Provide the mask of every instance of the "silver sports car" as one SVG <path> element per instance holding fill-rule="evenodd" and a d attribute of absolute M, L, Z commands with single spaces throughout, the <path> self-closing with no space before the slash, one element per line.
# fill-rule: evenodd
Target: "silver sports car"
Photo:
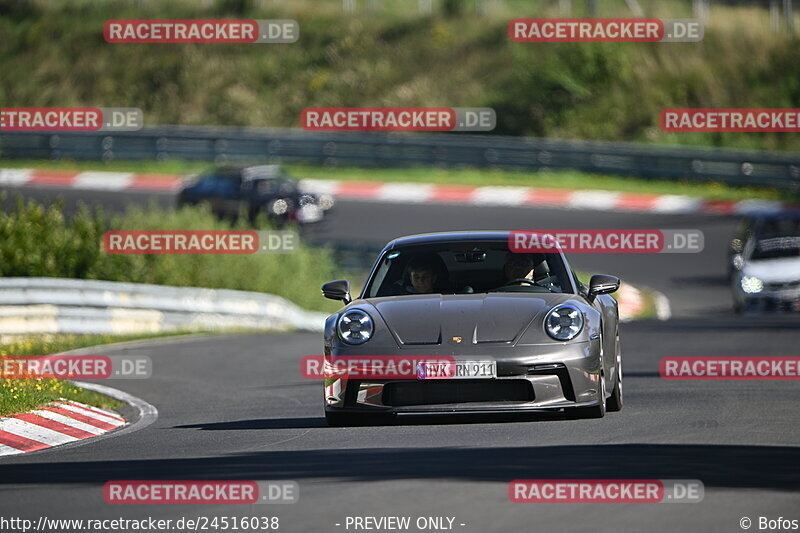
<path fill-rule="evenodd" d="M 334 373 L 325 383 L 325 414 L 329 425 L 348 425 L 413 413 L 553 411 L 595 419 L 622 408 L 622 376 L 617 301 L 609 295 L 618 289 L 620 280 L 613 276 L 594 274 L 588 287 L 578 280 L 561 250 L 525 254 L 509 250 L 509 232 L 453 232 L 408 236 L 391 241 L 380 254 L 359 297 L 351 301 L 349 283 L 344 280 L 329 282 L 322 287 L 324 297 L 343 301 L 345 306 L 327 319 L 324 332 L 324 363 L 331 369 L 346 359 L 385 360 L 413 370 L 403 373 Z"/>

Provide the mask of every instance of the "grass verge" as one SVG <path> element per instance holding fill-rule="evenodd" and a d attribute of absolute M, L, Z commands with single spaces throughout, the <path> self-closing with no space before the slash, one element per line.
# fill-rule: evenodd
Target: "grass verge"
<path fill-rule="evenodd" d="M 235 230 L 254 229 L 243 220 L 233 223 L 216 219 L 206 207 L 189 207 L 169 212 L 152 205 L 145 207 L 132 207 L 122 215 L 107 217 L 99 207 L 93 211 L 82 204 L 73 217 L 66 217 L 58 203 L 46 207 L 32 200 L 25 201 L 18 197 L 9 211 L 0 213 L 0 277 L 55 277 L 115 281 L 187 287 L 199 287 L 263 292 L 280 296 L 304 308 L 325 311 L 334 309 L 333 303 L 320 297 L 319 287 L 334 277 L 335 266 L 328 250 L 309 248 L 301 243 L 293 253 L 281 254 L 164 254 L 140 255 L 107 254 L 102 244 L 104 232 L 111 230 L 167 231 L 172 230 Z M 270 229 L 264 221 L 256 224 L 256 229 Z"/>
<path fill-rule="evenodd" d="M 800 136 L 778 132 L 746 133 L 666 133 L 658 125 L 663 108 L 795 108 L 800 94 L 797 65 L 800 60 L 798 36 L 771 30 L 772 18 L 764 0 L 760 6 L 715 2 L 700 43 L 517 43 L 508 38 L 508 21 L 516 17 L 564 17 L 564 5 L 570 6 L 571 16 L 630 17 L 632 4 L 640 4 L 646 18 L 691 18 L 693 3 L 686 0 L 605 0 L 598 2 L 539 0 L 470 1 L 456 0 L 436 1 L 428 14 L 411 0 L 354 1 L 355 10 L 344 10 L 341 0 L 295 0 L 288 2 L 253 0 L 92 1 L 0 0 L 0 101 L 29 106 L 117 106 L 142 108 L 147 124 L 186 124 L 297 127 L 302 108 L 335 106 L 352 107 L 410 106 L 492 107 L 498 113 L 495 134 L 699 145 L 800 151 Z M 109 19 L 220 19 L 295 19 L 302 29 L 299 42 L 290 45 L 190 44 L 108 45 L 101 36 L 102 25 Z"/>
<path fill-rule="evenodd" d="M 0 416 L 25 412 L 60 398 L 64 398 L 101 408 L 115 409 L 123 404 L 110 397 L 72 385 L 69 381 L 53 379 L 4 379 L 0 376 Z M 25 337 L 17 339 L 5 339 L 0 345 L 0 363 L 4 357 L 13 356 L 48 355 L 90 346 L 155 337 L 176 335 L 181 333 L 169 333 L 161 335 L 54 335 Z"/>

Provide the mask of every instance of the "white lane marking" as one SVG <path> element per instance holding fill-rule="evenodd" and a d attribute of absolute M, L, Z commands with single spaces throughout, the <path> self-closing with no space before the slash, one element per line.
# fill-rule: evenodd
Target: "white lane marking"
<path fill-rule="evenodd" d="M 640 313 L 643 307 L 643 300 L 641 292 L 638 288 L 624 282 L 619 289 L 619 304 L 618 306 L 620 321 L 625 322 L 632 320 L 636 315 Z"/>
<path fill-rule="evenodd" d="M 574 208 L 587 209 L 612 210 L 615 209 L 620 194 L 615 192 L 598 190 L 587 190 L 585 191 L 576 191 L 570 197 L 567 205 Z"/>
<path fill-rule="evenodd" d="M 53 430 L 17 419 L 13 418 L 4 419 L 0 425 L 0 429 L 13 434 L 51 446 L 72 442 L 80 439 Z"/>
<path fill-rule="evenodd" d="M 336 180 L 306 179 L 301 179 L 298 183 L 298 187 L 301 191 L 319 194 L 326 194 L 335 195 L 337 194 L 340 182 Z"/>
<path fill-rule="evenodd" d="M 669 300 L 664 294 L 658 291 L 654 291 L 655 293 L 655 299 L 656 313 L 659 320 L 669 320 L 671 317 L 671 308 Z"/>
<path fill-rule="evenodd" d="M 20 186 L 25 184 L 33 178 L 34 169 L 0 169 L 0 185 Z"/>
<path fill-rule="evenodd" d="M 97 407 L 84 404 L 70 400 L 60 398 L 59 401 L 67 403 L 71 405 L 85 409 L 89 411 L 96 411 L 103 415 L 111 417 L 123 422 L 126 421 L 118 413 Z"/>
<path fill-rule="evenodd" d="M 138 411 L 139 417 L 135 422 L 121 429 L 116 430 L 112 433 L 101 436 L 100 439 L 115 437 L 145 428 L 157 420 L 158 416 L 158 411 L 156 407 L 139 398 L 120 390 L 103 385 L 93 383 L 77 381 L 72 381 L 73 384 L 84 389 L 100 393 L 113 398 L 117 400 L 128 404 Z M 101 348 L 97 346 L 93 348 Z"/>
<path fill-rule="evenodd" d="M 24 451 L 1 444 L 0 445 L 0 456 L 13 455 L 24 453 L 26 453 Z"/>
<path fill-rule="evenodd" d="M 479 205 L 520 205 L 526 202 L 531 189 L 527 187 L 479 187 L 474 190 L 472 203 Z"/>
<path fill-rule="evenodd" d="M 675 195 L 662 195 L 655 200 L 651 209 L 652 212 L 665 213 L 683 213 L 696 212 L 701 210 L 703 200 L 699 198 Z"/>
<path fill-rule="evenodd" d="M 97 414 L 90 411 L 64 403 L 55 403 L 54 406 L 65 409 L 90 418 L 116 426 L 120 426 L 125 425 L 125 423 L 113 418 Z"/>
<path fill-rule="evenodd" d="M 107 431 L 96 427 L 55 412 L 44 410 L 35 410 L 30 413 L 50 420 L 61 423 L 80 430 L 97 435 L 101 435 Z"/>
<path fill-rule="evenodd" d="M 126 188 L 134 181 L 135 173 L 108 172 L 94 171 L 87 171 L 79 174 L 75 177 L 72 187 L 80 189 L 115 190 L 121 190 Z"/>
<path fill-rule="evenodd" d="M 434 187 L 433 185 L 408 183 L 388 183 L 379 188 L 376 200 L 417 203 L 426 202 L 431 199 Z"/>

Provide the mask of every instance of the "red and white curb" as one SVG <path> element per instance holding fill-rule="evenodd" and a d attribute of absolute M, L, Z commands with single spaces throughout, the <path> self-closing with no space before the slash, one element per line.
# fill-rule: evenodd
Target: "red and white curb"
<path fill-rule="evenodd" d="M 168 174 L 144 174 L 117 172 L 95 171 L 80 172 L 76 171 L 21 169 L 0 169 L 0 186 L 27 187 L 33 186 L 69 188 L 87 190 L 123 191 L 130 190 L 168 191 L 180 188 L 183 176 Z"/>
<path fill-rule="evenodd" d="M 645 301 L 641 291 L 637 288 L 627 283 L 621 283 L 618 292 L 614 295 L 619 301 L 618 307 L 619 313 L 619 317 L 621 321 L 630 321 L 643 311 L 645 305 Z"/>
<path fill-rule="evenodd" d="M 716 201 L 686 196 L 631 193 L 597 190 L 579 190 L 502 186 L 483 187 L 416 183 L 393 183 L 303 179 L 299 186 L 307 192 L 322 193 L 345 199 L 410 204 L 460 204 L 484 206 L 552 207 L 563 208 L 672 214 L 703 213 L 725 215 L 744 215 L 752 212 L 798 210 L 800 206 L 777 201 L 758 200 Z M 52 187 L 104 191 L 175 191 L 181 187 L 184 176 L 165 174 L 147 174 L 95 171 L 85 172 L 25 169 L 0 169 L 0 186 L 27 187 Z"/>
<path fill-rule="evenodd" d="M 32 452 L 99 436 L 126 426 L 128 422 L 117 413 L 72 401 L 61 399 L 26 413 L 16 414 L 0 418 L 0 456 L 13 455 Z"/>
<path fill-rule="evenodd" d="M 500 186 L 477 187 L 473 186 L 423 184 L 415 183 L 386 183 L 304 179 L 300 181 L 302 190 L 341 198 L 411 204 L 463 204 L 481 206 L 546 207 L 608 211 L 620 211 L 670 214 L 701 213 L 724 215 L 741 215 L 757 211 L 780 211 L 800 209 L 799 205 L 793 205 L 778 201 L 758 200 L 728 201 L 713 201 L 689 196 L 631 193 L 597 190 L 579 190 Z"/>
<path fill-rule="evenodd" d="M 627 283 L 621 283 L 619 290 L 614 296 L 618 301 L 619 317 L 622 322 L 630 321 L 635 319 L 644 311 L 646 303 L 642 290 L 634 286 Z M 653 300 L 657 320 L 667 320 L 671 318 L 671 312 L 669 300 L 664 294 L 651 289 L 647 289 Z"/>

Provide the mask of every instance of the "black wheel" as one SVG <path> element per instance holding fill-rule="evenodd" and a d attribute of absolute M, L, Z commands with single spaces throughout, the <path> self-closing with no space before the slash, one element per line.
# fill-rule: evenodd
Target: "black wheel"
<path fill-rule="evenodd" d="M 617 375 L 617 380 L 611 395 L 607 401 L 607 411 L 613 412 L 617 412 L 621 410 L 623 406 L 622 377 L 621 363 L 619 361 L 617 366 L 618 370 Z"/>
<path fill-rule="evenodd" d="M 619 339 L 617 336 L 617 357 L 616 374 L 617 378 L 613 389 L 611 395 L 607 401 L 607 411 L 613 412 L 617 412 L 621 410 L 623 406 L 623 379 L 621 355 L 619 353 Z"/>

